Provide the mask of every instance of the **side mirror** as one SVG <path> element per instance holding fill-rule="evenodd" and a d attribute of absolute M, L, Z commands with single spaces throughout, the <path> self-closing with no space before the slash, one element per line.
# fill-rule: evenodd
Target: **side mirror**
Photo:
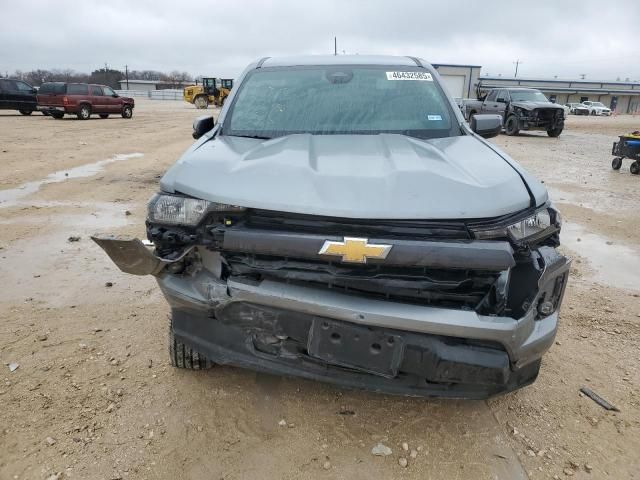
<path fill-rule="evenodd" d="M 116 93 L 115 93 L 111 96 L 114 98 L 118 98 L 120 96 Z"/>
<path fill-rule="evenodd" d="M 497 136 L 502 131 L 502 116 L 497 114 L 481 114 L 472 116 L 470 122 L 470 126 L 473 132 L 485 138 L 489 138 Z"/>
<path fill-rule="evenodd" d="M 195 119 L 193 123 L 193 131 L 192 135 L 194 139 L 198 139 L 208 132 L 212 130 L 215 124 L 213 117 L 204 115 L 206 116 L 201 116 Z"/>

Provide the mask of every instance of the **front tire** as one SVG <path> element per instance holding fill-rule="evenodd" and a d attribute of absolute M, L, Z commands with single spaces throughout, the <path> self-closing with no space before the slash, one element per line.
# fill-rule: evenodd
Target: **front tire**
<path fill-rule="evenodd" d="M 612 169 L 617 170 L 618 170 L 621 168 L 622 164 L 622 158 L 620 157 L 615 157 L 612 161 Z"/>
<path fill-rule="evenodd" d="M 126 119 L 131 119 L 133 114 L 133 110 L 131 106 L 129 105 L 125 105 L 122 110 L 121 116 Z"/>
<path fill-rule="evenodd" d="M 86 105 L 81 105 L 80 108 L 79 112 L 77 114 L 78 119 L 82 120 L 86 120 L 90 118 L 91 114 L 91 110 L 90 106 L 85 104 Z"/>
<path fill-rule="evenodd" d="M 505 123 L 505 131 L 506 135 L 510 136 L 519 135 L 518 121 L 517 117 L 514 115 L 510 115 L 507 119 Z"/>
<path fill-rule="evenodd" d="M 19 110 L 19 112 L 23 115 L 28 116 L 32 114 L 32 110 L 24 109 Z"/>
<path fill-rule="evenodd" d="M 203 355 L 175 338 L 172 322 L 170 319 L 169 332 L 169 350 L 170 364 L 175 368 L 195 370 L 202 370 L 211 368 L 214 364 Z"/>
<path fill-rule="evenodd" d="M 594 110 L 593 109 L 590 113 L 591 116 L 596 116 L 596 111 Z"/>
<path fill-rule="evenodd" d="M 209 103 L 208 98 L 204 95 L 200 95 L 195 98 L 194 103 L 197 109 L 207 109 L 209 105 Z"/>
<path fill-rule="evenodd" d="M 630 172 L 635 175 L 636 175 L 640 174 L 640 164 L 637 160 L 630 165 Z"/>
<path fill-rule="evenodd" d="M 547 133 L 549 137 L 559 137 L 563 130 L 563 128 L 557 128 L 548 130 L 547 129 Z"/>

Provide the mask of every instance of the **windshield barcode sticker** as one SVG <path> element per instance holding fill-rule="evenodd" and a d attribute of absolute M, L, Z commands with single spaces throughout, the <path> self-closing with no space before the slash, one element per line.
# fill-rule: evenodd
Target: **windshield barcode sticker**
<path fill-rule="evenodd" d="M 426 81 L 433 81 L 432 75 L 427 72 L 421 72 L 409 71 L 405 72 L 397 71 L 395 72 L 386 72 L 387 80 L 403 80 Z"/>

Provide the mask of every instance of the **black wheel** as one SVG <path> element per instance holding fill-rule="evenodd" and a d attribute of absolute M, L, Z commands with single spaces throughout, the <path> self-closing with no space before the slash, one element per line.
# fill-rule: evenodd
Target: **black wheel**
<path fill-rule="evenodd" d="M 547 130 L 547 133 L 549 137 L 559 137 L 563 130 L 563 128 L 556 128 L 554 129 Z"/>
<path fill-rule="evenodd" d="M 208 108 L 209 104 L 208 97 L 204 95 L 200 95 L 196 97 L 194 101 L 194 105 L 199 109 L 204 109 Z"/>
<path fill-rule="evenodd" d="M 630 172 L 635 175 L 636 175 L 640 174 L 640 164 L 637 160 L 630 165 Z"/>
<path fill-rule="evenodd" d="M 80 109 L 77 114 L 78 119 L 82 120 L 86 120 L 90 118 L 91 114 L 91 109 L 89 105 L 84 104 L 80 106 Z"/>
<path fill-rule="evenodd" d="M 19 112 L 23 115 L 27 116 L 32 114 L 32 110 L 24 109 L 19 110 Z"/>
<path fill-rule="evenodd" d="M 593 109 L 590 113 L 591 116 L 596 116 L 596 111 L 594 110 Z"/>
<path fill-rule="evenodd" d="M 510 136 L 517 135 L 518 135 L 519 131 L 518 124 L 518 120 L 516 116 L 514 115 L 510 115 L 507 119 L 505 123 L 505 133 Z"/>
<path fill-rule="evenodd" d="M 169 348 L 170 364 L 174 367 L 183 369 L 200 370 L 211 368 L 214 364 L 210 361 L 202 354 L 189 347 L 175 338 L 172 323 L 170 319 L 169 332 Z"/>
<path fill-rule="evenodd" d="M 52 112 L 50 115 L 55 119 L 62 119 L 64 117 L 64 113 L 58 112 Z"/>
<path fill-rule="evenodd" d="M 618 170 L 621 168 L 622 164 L 622 158 L 620 157 L 615 157 L 612 161 L 612 167 L 614 170 Z"/>
<path fill-rule="evenodd" d="M 132 118 L 133 112 L 133 110 L 131 106 L 129 105 L 125 105 L 122 109 L 122 110 L 121 114 L 123 118 L 128 119 Z"/>
<path fill-rule="evenodd" d="M 109 116 L 109 114 L 99 114 L 99 117 L 103 119 L 107 119 Z"/>

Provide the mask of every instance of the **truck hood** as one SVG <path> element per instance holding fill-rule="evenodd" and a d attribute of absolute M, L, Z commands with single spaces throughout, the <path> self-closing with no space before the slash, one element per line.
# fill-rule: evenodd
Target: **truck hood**
<path fill-rule="evenodd" d="M 191 147 L 160 181 L 162 190 L 169 193 L 177 192 L 210 201 L 268 210 L 348 218 L 373 219 L 436 219 L 489 218 L 516 212 L 531 206 L 531 199 L 521 174 L 528 178 L 517 164 L 512 165 L 492 147 L 471 135 L 428 140 L 421 140 L 397 134 L 363 135 L 325 135 L 296 134 L 268 140 L 223 136 L 202 139 Z"/>
<path fill-rule="evenodd" d="M 539 109 L 540 108 L 552 109 L 563 110 L 563 106 L 549 102 L 538 102 L 524 101 L 522 102 L 511 102 L 511 105 L 527 110 Z"/>

